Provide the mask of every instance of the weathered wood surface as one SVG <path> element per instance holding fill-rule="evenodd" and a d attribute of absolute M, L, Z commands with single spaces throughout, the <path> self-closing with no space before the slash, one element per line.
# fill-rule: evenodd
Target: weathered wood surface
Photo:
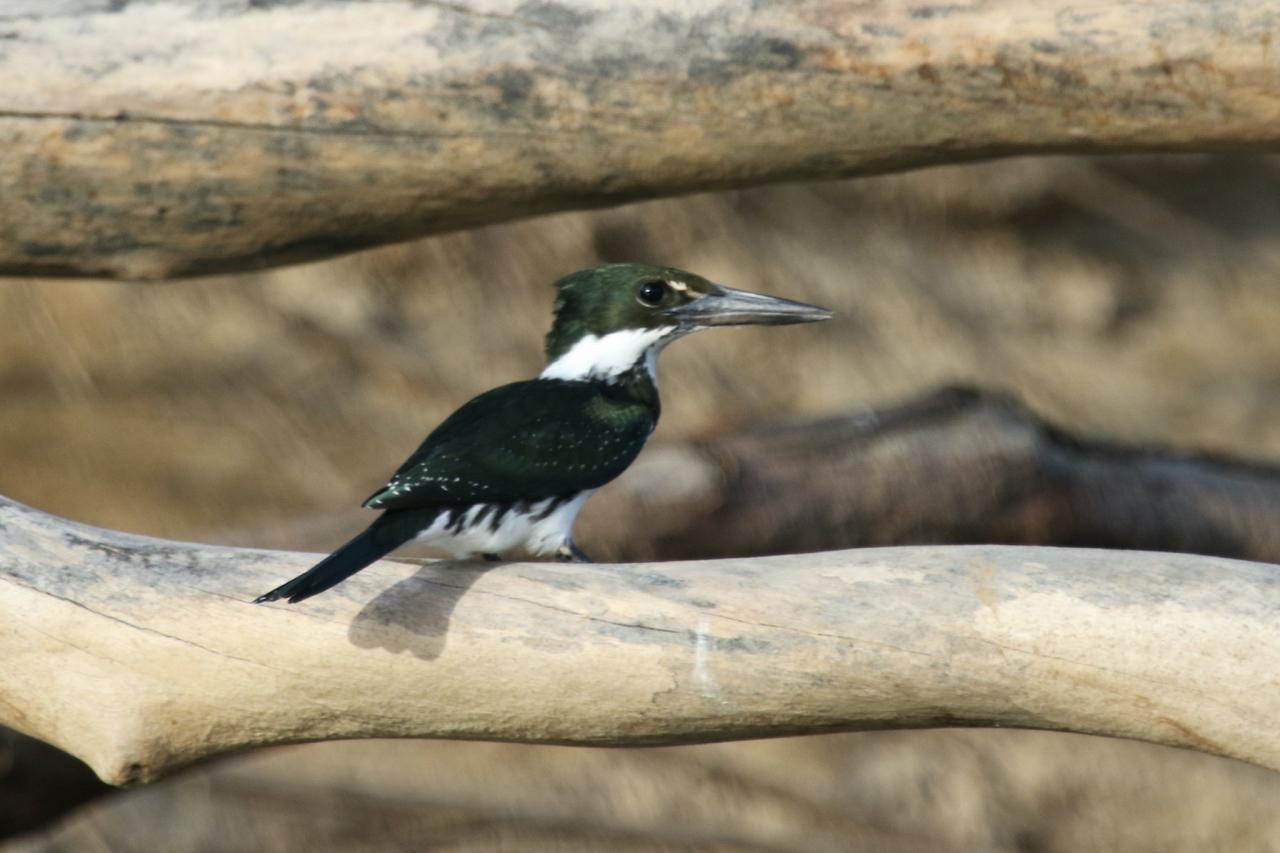
<path fill-rule="evenodd" d="M 1280 570 L 1276 566 L 1183 555 L 1008 547 L 874 549 L 700 563 L 476 566 L 382 562 L 303 606 L 254 606 L 247 600 L 311 563 L 309 555 L 224 548 L 142 538 L 78 525 L 0 500 L 0 721 L 80 756 L 110 783 L 144 782 L 198 758 L 248 746 L 295 740 L 377 736 L 414 736 L 612 745 L 659 744 L 834 730 L 962 724 L 1018 726 L 1100 733 L 1191 747 L 1280 768 Z"/>
<path fill-rule="evenodd" d="M 1005 154 L 1064 151 L 1274 149 L 1280 141 L 1280 15 L 1269 0 L 1108 4 L 1078 0 L 905 2 L 690 0 L 681 3 L 607 2 L 600 0 L 460 0 L 456 2 L 356 2 L 352 0 L 228 0 L 198 4 L 133 0 L 10 0 L 0 13 L 0 272 L 156 278 L 282 263 L 537 212 L 766 181 L 851 175 Z"/>

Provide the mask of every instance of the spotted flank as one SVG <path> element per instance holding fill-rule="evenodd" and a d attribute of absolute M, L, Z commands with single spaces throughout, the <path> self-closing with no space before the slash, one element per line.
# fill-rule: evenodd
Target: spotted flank
<path fill-rule="evenodd" d="M 481 483 L 459 477 L 438 477 L 411 473 L 402 478 L 396 478 L 377 494 L 382 499 L 393 499 L 408 494 L 413 490 L 425 486 L 432 486 L 445 494 L 455 491 L 461 495 L 469 491 L 473 492 L 483 488 Z M 365 506 L 375 506 L 367 501 Z"/>
<path fill-rule="evenodd" d="M 593 490 L 537 500 L 526 500 L 476 504 L 469 507 L 443 507 L 438 515 L 414 537 L 417 541 L 442 549 L 456 559 L 488 554 L 505 554 L 514 550 L 524 551 L 533 556 L 552 556 L 568 544 L 574 519 Z"/>

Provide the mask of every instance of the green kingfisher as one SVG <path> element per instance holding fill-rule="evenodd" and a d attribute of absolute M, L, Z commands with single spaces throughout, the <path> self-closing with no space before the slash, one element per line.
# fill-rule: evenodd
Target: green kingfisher
<path fill-rule="evenodd" d="M 632 463 L 656 425 L 660 411 L 655 372 L 657 355 L 673 340 L 702 329 L 723 325 L 800 323 L 828 319 L 831 312 L 819 307 L 725 287 L 679 269 L 630 263 L 595 267 L 571 274 L 557 281 L 553 325 L 545 340 L 547 366 L 537 378 L 498 387 L 471 400 L 442 422 L 364 506 L 384 511 L 370 526 L 308 571 L 256 599 L 257 604 L 285 598 L 292 604 L 324 591 L 413 539 L 441 549 L 456 559 L 499 559 L 502 554 L 519 548 L 533 556 L 555 556 L 558 560 L 590 562 L 572 540 L 571 531 L 576 515 L 593 492 L 621 474 Z"/>

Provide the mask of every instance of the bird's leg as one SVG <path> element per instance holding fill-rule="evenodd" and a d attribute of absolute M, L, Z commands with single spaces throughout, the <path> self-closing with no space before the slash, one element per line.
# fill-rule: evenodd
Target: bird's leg
<path fill-rule="evenodd" d="M 566 539 L 556 552 L 556 561 L 561 562 L 567 562 L 590 563 L 595 562 L 570 539 Z"/>

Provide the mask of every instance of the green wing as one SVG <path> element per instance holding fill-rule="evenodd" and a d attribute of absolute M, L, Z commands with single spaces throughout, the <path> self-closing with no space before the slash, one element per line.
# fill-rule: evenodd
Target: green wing
<path fill-rule="evenodd" d="M 647 405 L 595 383 L 554 380 L 532 380 L 499 387 L 468 402 L 435 429 L 397 471 L 388 484 L 364 502 L 367 507 L 383 509 L 540 499 L 598 487 L 615 478 L 634 460 L 656 423 L 656 412 Z"/>

